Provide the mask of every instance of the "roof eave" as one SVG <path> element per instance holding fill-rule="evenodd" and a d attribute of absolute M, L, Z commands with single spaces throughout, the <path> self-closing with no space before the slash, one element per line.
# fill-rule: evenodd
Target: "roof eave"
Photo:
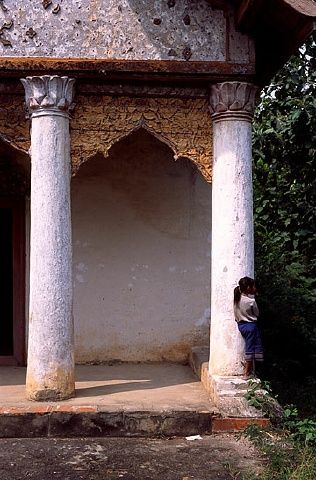
<path fill-rule="evenodd" d="M 264 85 L 268 83 L 276 72 L 311 34 L 315 30 L 316 10 L 316 3 L 312 0 L 232 0 L 235 6 L 236 12 L 236 25 L 238 29 L 250 35 L 254 38 L 256 49 L 256 70 L 257 84 Z"/>

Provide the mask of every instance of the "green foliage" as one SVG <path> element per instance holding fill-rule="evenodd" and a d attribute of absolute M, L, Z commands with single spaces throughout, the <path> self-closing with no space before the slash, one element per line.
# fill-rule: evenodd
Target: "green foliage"
<path fill-rule="evenodd" d="M 294 401 L 299 407 L 288 406 L 283 409 L 283 416 L 276 426 L 266 430 L 253 426 L 247 430 L 246 435 L 254 441 L 267 460 L 259 480 L 314 480 L 316 476 L 316 253 L 316 95 L 316 38 L 314 34 L 296 56 L 292 57 L 264 91 L 255 116 L 253 145 L 254 161 L 254 209 L 255 227 L 256 273 L 260 294 L 258 298 L 267 369 L 261 377 L 269 379 L 281 402 Z M 267 398 L 272 394 L 262 395 L 260 383 L 249 384 L 247 399 L 250 404 L 265 411 Z"/>
<path fill-rule="evenodd" d="M 316 447 L 316 421 L 310 418 L 300 419 L 297 408 L 291 405 L 284 409 L 283 420 L 283 427 L 289 430 L 293 438 L 301 443 L 312 445 Z"/>
<path fill-rule="evenodd" d="M 276 76 L 270 86 L 265 89 L 255 117 L 253 150 L 254 154 L 255 216 L 258 254 L 265 257 L 268 268 L 277 273 L 279 266 L 288 265 L 288 275 L 294 283 L 305 283 L 311 294 L 316 300 L 316 265 L 315 261 L 316 241 L 316 217 L 314 211 L 316 200 L 316 47 L 312 38 L 297 56 L 293 57 Z M 310 278 L 310 273 L 314 273 L 314 279 Z"/>
<path fill-rule="evenodd" d="M 297 438 L 303 440 L 307 445 L 307 443 L 312 444 L 310 443 L 316 444 L 316 422 L 313 420 L 309 419 L 306 419 L 296 422 L 295 427 L 295 434 L 294 432 L 295 438 Z"/>
<path fill-rule="evenodd" d="M 259 382 L 250 380 L 249 382 L 248 380 L 248 386 L 247 391 L 244 396 L 250 406 L 252 406 L 258 409 L 262 409 L 264 404 L 264 400 L 261 394 L 261 383 Z"/>
<path fill-rule="evenodd" d="M 315 378 L 316 366 L 316 217 L 315 212 L 316 194 L 316 46 L 315 37 L 310 39 L 297 55 L 293 57 L 275 77 L 270 86 L 265 89 L 255 117 L 253 146 L 254 158 L 254 208 L 255 228 L 256 274 L 260 290 L 258 301 L 261 313 L 263 338 L 266 349 L 266 359 L 270 369 L 266 375 L 278 389 L 283 381 L 287 395 L 289 386 L 294 386 L 293 382 L 305 381 L 307 377 Z M 310 410 L 316 413 L 316 400 Z M 312 392 L 316 393 L 316 382 Z"/>
<path fill-rule="evenodd" d="M 288 406 L 283 411 L 283 417 L 282 421 L 277 428 L 271 427 L 265 429 L 255 425 L 250 425 L 244 433 L 259 449 L 266 461 L 263 471 L 259 476 L 257 480 L 314 480 L 316 477 L 316 422 L 306 419 L 302 420 L 299 418 L 297 408 L 292 406 Z"/>
<path fill-rule="evenodd" d="M 252 379 L 248 380 L 248 386 L 247 391 L 244 396 L 250 406 L 252 406 L 263 411 L 263 413 L 267 413 L 266 408 L 272 395 L 271 388 L 269 382 L 265 381 L 260 381 L 257 379 Z"/>
<path fill-rule="evenodd" d="M 252 424 L 244 433 L 258 448 L 265 461 L 263 470 L 256 478 L 259 480 L 314 480 L 316 477 L 316 450 L 314 442 L 305 439 L 313 434 L 309 427 L 300 425 L 300 421 L 290 420 L 293 422 L 291 434 L 286 429 L 286 420 L 284 423 L 283 430 L 273 428 L 265 429 Z M 252 480 L 253 476 L 244 477 L 244 480 Z"/>
<path fill-rule="evenodd" d="M 276 425 L 282 423 L 284 415 L 283 409 L 280 405 L 276 399 L 277 397 L 272 394 L 272 390 L 269 382 L 256 379 L 248 380 L 247 391 L 244 396 L 247 401 L 249 405 L 260 410 L 262 414 L 270 418 L 271 422 Z"/>

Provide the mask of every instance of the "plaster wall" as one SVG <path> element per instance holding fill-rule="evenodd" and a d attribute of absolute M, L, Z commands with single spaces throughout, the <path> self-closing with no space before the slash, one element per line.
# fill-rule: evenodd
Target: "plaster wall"
<path fill-rule="evenodd" d="M 0 17 L 2 34 L 0 40 L 0 57 L 60 57 L 117 59 L 130 60 L 235 61 L 241 63 L 250 63 L 253 48 L 249 37 L 236 32 L 229 2 L 221 2 L 223 10 L 211 7 L 214 2 L 205 0 L 119 0 L 64 0 L 54 1 L 44 0 L 40 1 L 28 0 L 2 0 L 0 4 Z"/>
<path fill-rule="evenodd" d="M 160 360 L 185 361 L 192 345 L 209 342 L 210 272 L 211 185 L 205 180 L 192 163 L 185 159 L 174 160 L 172 150 L 142 129 L 113 145 L 107 158 L 99 154 L 82 165 L 77 175 L 72 181 L 73 265 L 74 273 L 74 306 L 76 361 L 80 363 L 118 359 L 128 361 Z"/>

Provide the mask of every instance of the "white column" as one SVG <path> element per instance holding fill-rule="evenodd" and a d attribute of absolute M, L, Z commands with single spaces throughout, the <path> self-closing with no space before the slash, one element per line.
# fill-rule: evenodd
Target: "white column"
<path fill-rule="evenodd" d="M 67 77 L 49 76 L 29 77 L 21 80 L 25 88 L 26 102 L 31 119 L 31 210 L 30 295 L 28 358 L 26 387 L 27 397 L 33 400 L 58 400 L 68 398 L 74 395 L 74 361 L 72 295 L 72 251 L 70 197 L 70 154 L 69 109 L 72 105 L 74 80 Z"/>
<path fill-rule="evenodd" d="M 210 105 L 213 122 L 214 144 L 212 195 L 212 224 L 211 311 L 210 357 L 209 370 L 211 375 L 228 376 L 241 375 L 243 370 L 242 365 L 244 343 L 234 320 L 233 307 L 233 290 L 241 277 L 254 275 L 253 203 L 252 176 L 252 151 L 251 122 L 254 110 L 256 87 L 248 83 L 236 82 L 225 82 L 211 86 Z"/>

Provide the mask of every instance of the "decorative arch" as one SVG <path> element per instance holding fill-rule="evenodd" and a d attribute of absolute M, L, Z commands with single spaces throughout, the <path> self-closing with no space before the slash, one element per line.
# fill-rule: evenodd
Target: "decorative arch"
<path fill-rule="evenodd" d="M 100 152 L 106 158 L 111 147 L 119 141 L 134 132 L 142 128 L 170 147 L 175 160 L 181 157 L 186 157 L 194 163 L 207 181 L 211 182 L 212 142 L 212 126 L 207 101 L 203 99 L 132 98 L 128 97 L 113 98 L 106 96 L 78 97 L 77 105 L 72 123 L 72 149 L 73 171 L 75 175 L 80 166 L 90 158 Z"/>
<path fill-rule="evenodd" d="M 71 123 L 71 151 L 72 169 L 74 176 L 81 165 L 99 152 L 106 157 L 111 146 L 121 139 L 140 128 L 144 128 L 171 148 L 173 152 L 175 160 L 181 157 L 186 157 L 194 163 L 207 181 L 211 183 L 212 173 L 212 123 L 207 99 L 201 98 L 161 98 L 139 97 L 113 97 L 105 95 L 77 95 L 76 100 L 76 107 L 73 113 Z M 0 130 L 3 140 L 19 151 L 27 154 L 30 147 L 29 121 L 25 120 L 25 114 L 23 98 L 19 96 L 7 96 L 1 98 Z"/>
<path fill-rule="evenodd" d="M 143 116 L 142 116 L 137 124 L 128 131 L 115 140 L 114 140 L 109 149 L 105 153 L 105 157 L 107 157 L 112 147 L 118 143 L 139 130 L 144 130 L 154 137 L 159 141 L 164 144 L 165 144 L 172 150 L 175 161 L 181 156 L 176 153 L 176 145 L 167 138 L 162 134 L 157 132 L 148 126 Z"/>
<path fill-rule="evenodd" d="M 167 159 L 166 167 L 168 163 L 172 168 L 172 160 L 176 161 L 180 170 L 185 165 L 189 168 L 191 177 L 192 179 L 199 175 L 203 178 L 195 163 L 190 158 L 182 156 L 183 155 L 176 156 L 173 145 L 170 145 L 169 141 L 151 130 L 142 124 L 140 124 L 125 135 L 116 140 L 105 153 L 101 149 L 94 155 L 87 159 L 82 163 L 80 165 L 74 176 L 74 178 L 85 176 L 84 172 L 93 171 L 95 176 L 95 166 L 99 165 L 98 169 L 102 163 L 104 165 L 108 158 L 112 164 L 113 162 L 113 158 L 118 158 L 118 152 L 121 148 L 129 150 L 130 148 L 134 149 L 136 144 L 139 148 L 143 145 L 148 146 L 148 141 L 155 142 L 152 146 L 155 151 L 162 150 L 163 154 L 162 153 L 161 161 L 165 162 Z M 154 164 L 151 168 L 155 169 Z M 163 168 L 160 164 L 160 169 Z"/>

